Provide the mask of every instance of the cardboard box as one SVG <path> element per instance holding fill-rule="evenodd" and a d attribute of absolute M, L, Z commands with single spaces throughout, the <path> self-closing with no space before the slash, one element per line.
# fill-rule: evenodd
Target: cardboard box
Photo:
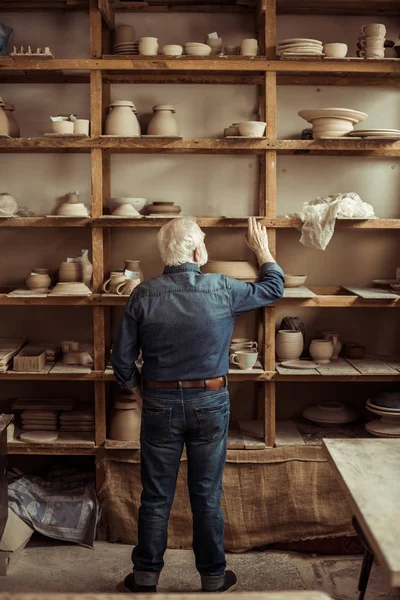
<path fill-rule="evenodd" d="M 14 513 L 9 507 L 8 509 L 8 518 L 4 532 L 0 542 L 0 576 L 5 576 L 13 565 L 17 562 L 18 558 L 22 552 L 32 535 L 34 530 Z"/>
<path fill-rule="evenodd" d="M 45 367 L 46 363 L 46 351 L 43 347 L 26 346 L 14 357 L 13 366 L 14 371 L 34 372 L 39 372 Z"/>

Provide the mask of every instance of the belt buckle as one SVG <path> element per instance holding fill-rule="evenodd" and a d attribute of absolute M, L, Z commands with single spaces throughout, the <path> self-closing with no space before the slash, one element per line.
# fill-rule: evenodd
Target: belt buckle
<path fill-rule="evenodd" d="M 182 382 L 183 381 L 179 380 L 177 382 L 177 390 L 180 390 L 180 392 L 183 388 Z"/>

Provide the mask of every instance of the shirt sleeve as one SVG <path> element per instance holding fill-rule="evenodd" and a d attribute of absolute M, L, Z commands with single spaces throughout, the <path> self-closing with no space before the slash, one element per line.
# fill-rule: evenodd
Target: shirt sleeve
<path fill-rule="evenodd" d="M 259 281 L 252 283 L 245 282 L 234 279 L 229 279 L 229 283 L 231 288 L 232 310 L 234 316 L 275 303 L 283 297 L 284 289 L 284 273 L 277 263 L 269 262 L 263 264 L 260 269 L 260 276 Z"/>
<path fill-rule="evenodd" d="M 121 388 L 131 390 L 140 383 L 140 374 L 136 366 L 135 362 L 138 358 L 140 345 L 139 339 L 138 324 L 135 316 L 133 304 L 133 294 L 125 306 L 119 326 L 117 337 L 112 350 L 112 365 L 116 379 Z"/>

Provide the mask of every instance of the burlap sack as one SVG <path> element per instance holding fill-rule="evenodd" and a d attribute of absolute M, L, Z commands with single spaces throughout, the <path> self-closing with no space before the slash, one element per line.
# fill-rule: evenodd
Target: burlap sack
<path fill-rule="evenodd" d="M 355 535 L 351 523 L 351 512 L 327 459 L 322 447 L 308 446 L 288 446 L 279 448 L 256 451 L 229 451 L 224 475 L 222 504 L 225 516 L 225 547 L 227 551 L 241 552 L 267 544 L 342 535 Z M 104 469 L 104 483 L 100 493 L 103 515 L 107 525 L 109 540 L 134 544 L 137 538 L 137 521 L 141 489 L 139 455 L 137 451 L 125 451 L 106 454 L 98 459 L 99 466 Z M 186 483 L 187 463 L 182 459 L 178 477 L 177 488 L 169 525 L 168 548 L 191 548 L 192 538 L 192 520 Z"/>

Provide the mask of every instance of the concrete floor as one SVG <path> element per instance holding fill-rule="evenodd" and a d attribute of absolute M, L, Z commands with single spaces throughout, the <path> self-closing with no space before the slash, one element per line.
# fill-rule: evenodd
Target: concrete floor
<path fill-rule="evenodd" d="M 131 548 L 126 545 L 97 542 L 94 551 L 72 545 L 64 545 L 50 541 L 31 541 L 7 577 L 0 577 L 0 591 L 17 592 L 116 592 L 116 586 L 131 569 L 130 558 Z M 361 562 L 361 556 L 321 556 L 272 551 L 227 555 L 228 565 L 235 570 L 239 580 L 239 591 L 283 590 L 288 589 L 311 589 L 324 591 L 334 598 L 353 600 L 357 598 L 357 583 Z M 166 565 L 160 579 L 159 592 L 193 592 L 199 590 L 199 579 L 195 571 L 192 551 L 178 550 L 168 550 L 165 559 Z M 366 600 L 380 600 L 384 598 L 400 598 L 400 593 L 389 589 L 384 572 L 375 564 L 371 574 Z"/>

